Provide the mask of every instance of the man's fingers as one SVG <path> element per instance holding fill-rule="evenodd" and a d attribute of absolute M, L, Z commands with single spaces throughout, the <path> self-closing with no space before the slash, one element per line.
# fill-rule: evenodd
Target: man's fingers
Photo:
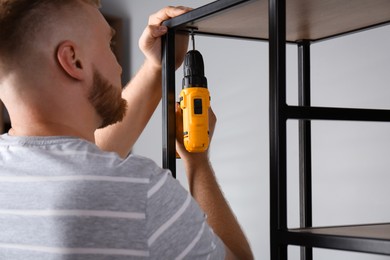
<path fill-rule="evenodd" d="M 164 21 L 168 19 L 172 18 L 185 13 L 191 10 L 192 10 L 192 8 L 181 6 L 175 7 L 169 6 L 160 10 L 149 17 L 149 25 L 159 25 Z"/>
<path fill-rule="evenodd" d="M 150 25 L 148 27 L 151 35 L 155 38 L 161 37 L 163 35 L 167 32 L 168 28 L 166 26 Z"/>

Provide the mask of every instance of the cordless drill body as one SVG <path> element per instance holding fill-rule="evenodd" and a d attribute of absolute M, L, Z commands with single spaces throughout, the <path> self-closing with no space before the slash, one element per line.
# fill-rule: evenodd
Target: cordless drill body
<path fill-rule="evenodd" d="M 207 150 L 209 145 L 209 123 L 208 112 L 210 105 L 210 95 L 207 86 L 207 80 L 204 74 L 204 64 L 202 56 L 198 50 L 191 50 L 185 55 L 184 66 L 184 75 L 182 89 L 180 96 L 180 104 L 183 114 L 183 130 L 184 144 L 187 151 L 192 152 L 203 152 Z"/>

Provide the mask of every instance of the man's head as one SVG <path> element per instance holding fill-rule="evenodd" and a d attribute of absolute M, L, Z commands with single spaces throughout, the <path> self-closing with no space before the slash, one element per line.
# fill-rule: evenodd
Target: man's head
<path fill-rule="evenodd" d="M 93 5 L 97 7 L 101 5 L 99 0 L 0 0 L 0 55 L 2 63 L 6 62 L 11 64 L 25 52 L 24 49 L 30 50 L 31 45 L 41 37 L 48 33 L 47 31 L 49 28 L 53 28 L 52 25 L 60 21 L 61 17 L 56 15 L 66 10 L 64 9 L 74 10 L 83 2 Z"/>
<path fill-rule="evenodd" d="M 125 101 L 120 98 L 121 86 L 120 77 L 121 69 L 110 49 L 110 43 L 113 32 L 98 10 L 100 0 L 0 0 L 0 92 L 0 96 L 10 111 L 12 108 L 12 101 L 16 98 L 20 101 L 36 107 L 39 112 L 51 114 L 44 105 L 32 100 L 40 92 L 41 102 L 53 103 L 51 107 L 65 110 L 74 111 L 73 106 L 80 106 L 81 110 L 78 116 L 90 117 L 85 119 L 86 124 L 95 121 L 95 127 L 99 127 L 114 123 L 122 118 L 126 107 Z M 95 118 L 91 121 L 92 113 L 90 107 L 94 110 Z M 102 100 L 108 97 L 115 100 Z"/>

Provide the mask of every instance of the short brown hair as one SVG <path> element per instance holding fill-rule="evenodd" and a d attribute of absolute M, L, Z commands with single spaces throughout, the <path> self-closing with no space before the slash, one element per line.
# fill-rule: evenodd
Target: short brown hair
<path fill-rule="evenodd" d="M 61 7 L 68 5 L 81 3 L 80 1 L 100 7 L 100 0 L 0 0 L 0 64 L 9 61 L 14 58 L 27 42 L 34 33 L 34 32 L 39 31 L 41 26 L 45 23 L 45 18 L 49 11 L 57 10 Z"/>

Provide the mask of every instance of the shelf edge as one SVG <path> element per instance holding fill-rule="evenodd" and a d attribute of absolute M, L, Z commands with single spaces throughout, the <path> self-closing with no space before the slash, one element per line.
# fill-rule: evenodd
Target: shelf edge
<path fill-rule="evenodd" d="M 301 246 L 330 249 L 368 253 L 384 255 L 390 255 L 390 239 L 362 237 L 356 236 L 343 236 L 339 234 L 329 234 L 329 232 L 325 233 L 318 232 L 316 233 L 312 233 L 307 229 L 292 229 L 285 231 L 279 231 L 278 237 L 280 238 L 282 244 Z M 344 227 L 329 227 L 329 230 L 342 228 Z"/>

